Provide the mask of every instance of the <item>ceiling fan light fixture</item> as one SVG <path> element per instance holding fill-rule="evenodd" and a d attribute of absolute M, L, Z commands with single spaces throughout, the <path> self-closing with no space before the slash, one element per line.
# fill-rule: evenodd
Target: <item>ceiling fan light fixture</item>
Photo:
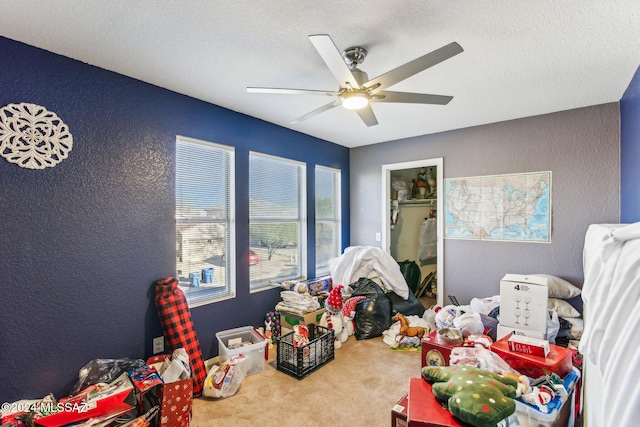
<path fill-rule="evenodd" d="M 341 56 L 335 44 L 327 34 L 314 34 L 307 36 L 339 84 L 339 89 L 335 91 L 277 88 L 248 87 L 246 91 L 256 93 L 294 94 L 330 96 L 335 97 L 333 101 L 295 119 L 290 123 L 298 123 L 341 105 L 346 109 L 355 110 L 362 121 L 367 127 L 376 126 L 378 122 L 373 110 L 369 105 L 371 102 L 423 104 L 434 105 L 446 105 L 453 97 L 449 96 L 404 92 L 387 91 L 386 89 L 402 81 L 442 62 L 462 52 L 462 47 L 456 42 L 451 43 L 417 58 L 378 76 L 370 80 L 367 74 L 358 68 L 359 64 L 363 62 L 367 54 L 366 49 L 357 46 L 346 49 Z"/>
<path fill-rule="evenodd" d="M 363 108 L 367 106 L 369 102 L 367 94 L 363 92 L 357 92 L 346 92 L 341 95 L 341 99 L 343 107 L 350 110 L 357 110 Z"/>

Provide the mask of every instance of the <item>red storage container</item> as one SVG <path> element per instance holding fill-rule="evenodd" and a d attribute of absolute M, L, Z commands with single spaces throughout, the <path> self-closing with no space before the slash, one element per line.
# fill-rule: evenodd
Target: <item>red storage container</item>
<path fill-rule="evenodd" d="M 444 343 L 439 340 L 437 334 L 437 330 L 435 330 L 421 340 L 422 358 L 421 366 L 449 366 L 450 355 L 451 351 L 455 346 Z"/>
<path fill-rule="evenodd" d="M 513 368 L 522 374 L 532 378 L 537 378 L 551 373 L 555 373 L 563 378 L 571 372 L 572 368 L 572 351 L 566 348 L 551 344 L 549 344 L 549 352 L 547 357 L 534 356 L 509 350 L 508 340 L 511 335 L 508 335 L 492 344 L 491 349 Z"/>
<path fill-rule="evenodd" d="M 408 393 L 404 395 L 392 409 L 391 414 L 391 427 L 407 427 L 407 411 L 408 397 Z"/>
<path fill-rule="evenodd" d="M 410 378 L 410 386 L 408 395 L 407 410 L 408 427 L 471 427 L 470 425 L 459 420 L 440 403 L 433 394 L 431 384 L 421 378 Z"/>

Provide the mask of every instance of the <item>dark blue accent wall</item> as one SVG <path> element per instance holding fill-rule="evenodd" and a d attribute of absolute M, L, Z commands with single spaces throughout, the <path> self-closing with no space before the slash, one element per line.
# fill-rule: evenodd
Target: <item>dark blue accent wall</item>
<path fill-rule="evenodd" d="M 640 121 L 640 67 L 639 67 L 623 96 L 620 102 L 621 128 L 621 223 L 630 223 L 640 221 L 640 166 Z"/>
<path fill-rule="evenodd" d="M 342 169 L 343 248 L 349 245 L 349 149 L 342 147 L 130 78 L 0 37 L 0 106 L 22 102 L 38 104 L 57 114 L 68 126 L 75 142 L 68 158 L 52 169 L 28 170 L 0 159 L 0 384 L 0 402 L 42 397 L 52 391 L 57 398 L 66 395 L 77 379 L 78 369 L 94 358 L 143 358 L 151 354 L 152 338 L 163 334 L 153 303 L 153 281 L 175 274 L 174 161 L 176 134 L 236 147 L 237 255 L 244 254 L 248 245 L 248 152 L 253 150 L 306 162 L 308 170 L 309 277 L 315 269 L 314 235 L 313 168 L 318 164 Z M 236 298 L 192 309 L 192 316 L 206 359 L 218 354 L 216 332 L 236 327 L 262 324 L 264 313 L 272 309 L 279 298 L 278 289 L 249 294 L 249 265 L 238 264 Z"/>

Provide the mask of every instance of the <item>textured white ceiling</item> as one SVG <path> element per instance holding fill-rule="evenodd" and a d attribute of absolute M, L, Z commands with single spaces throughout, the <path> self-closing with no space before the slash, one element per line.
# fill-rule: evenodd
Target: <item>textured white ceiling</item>
<path fill-rule="evenodd" d="M 413 0 L 399 1 L 379 0 L 335 1 L 238 0 L 230 1 L 200 0 L 0 0 L 0 35 L 95 65 L 310 135 L 352 147 L 599 104 L 619 101 L 640 63 L 640 1 L 636 0 L 466 0 Z M 373 104 L 380 125 L 367 128 L 354 112 L 338 107 L 294 126 L 290 121 L 329 102 L 328 98 L 306 95 L 247 94 L 246 86 L 267 86 L 337 91 L 338 84 L 308 39 L 309 34 L 329 34 L 340 50 L 357 44 L 370 52 L 360 68 L 372 78 L 455 40 L 464 48 L 464 52 L 390 88 L 390 90 L 455 96 L 449 105 Z"/>

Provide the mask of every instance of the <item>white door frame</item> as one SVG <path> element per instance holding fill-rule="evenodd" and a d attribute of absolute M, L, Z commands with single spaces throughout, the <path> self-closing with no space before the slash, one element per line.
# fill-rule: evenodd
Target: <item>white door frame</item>
<path fill-rule="evenodd" d="M 437 304 L 442 307 L 444 304 L 444 268 L 443 270 L 444 262 L 444 221 L 443 158 L 428 159 L 382 165 L 382 200 L 383 204 L 382 209 L 382 228 L 381 239 L 382 249 L 390 254 L 390 221 L 391 209 L 390 205 L 391 195 L 391 184 L 390 179 L 391 171 L 405 169 L 436 166 L 436 176 L 437 182 L 436 187 L 437 195 L 437 199 L 436 203 L 437 209 L 436 217 L 437 221 L 437 269 L 436 273 L 437 283 Z"/>

